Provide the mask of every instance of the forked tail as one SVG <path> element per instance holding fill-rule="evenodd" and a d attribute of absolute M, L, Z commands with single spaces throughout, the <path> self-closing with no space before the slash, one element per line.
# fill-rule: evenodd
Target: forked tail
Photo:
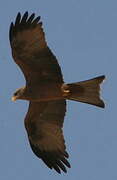
<path fill-rule="evenodd" d="M 88 80 L 80 82 L 70 84 L 66 84 L 65 87 L 66 92 L 68 89 L 69 93 L 69 96 L 65 98 L 67 98 L 67 99 L 81 102 L 90 104 L 104 108 L 105 106 L 104 102 L 103 101 L 100 97 L 100 85 L 105 78 L 104 74 L 103 76 L 101 76 Z"/>

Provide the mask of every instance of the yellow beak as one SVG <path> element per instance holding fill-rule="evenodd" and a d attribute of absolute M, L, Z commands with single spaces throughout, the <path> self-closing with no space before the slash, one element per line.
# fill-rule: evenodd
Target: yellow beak
<path fill-rule="evenodd" d="M 17 99 L 17 97 L 16 96 L 12 96 L 11 100 L 14 101 L 18 100 Z"/>

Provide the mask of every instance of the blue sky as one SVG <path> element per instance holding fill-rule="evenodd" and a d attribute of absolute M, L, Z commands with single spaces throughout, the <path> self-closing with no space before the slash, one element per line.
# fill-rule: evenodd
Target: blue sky
<path fill-rule="evenodd" d="M 57 179 L 68 180 L 74 179 L 75 180 L 100 180 L 117 180 L 117 171 L 116 167 L 117 161 L 117 134 L 116 103 L 117 95 L 116 97 L 117 87 L 116 83 L 117 55 L 117 1 L 113 0 L 74 0 L 70 1 L 66 0 L 62 1 L 52 0 L 48 1 L 44 0 L 22 0 L 18 1 L 14 0 L 11 1 L 1 0 L 0 11 L 0 84 L 0 140 L 0 180 L 16 180 L 27 180 L 38 179 L 47 180 L 51 178 L 51 180 Z M 51 49 L 58 59 L 66 82 L 74 82 L 91 78 L 100 75 L 105 74 L 107 79 L 103 85 L 102 95 L 106 103 L 106 107 L 104 110 L 93 106 L 76 102 L 68 102 L 67 110 L 68 110 L 65 120 L 64 127 L 64 132 L 67 148 L 70 155 L 70 161 L 72 168 L 68 170 L 68 173 L 60 175 L 55 172 L 48 169 L 32 152 L 29 146 L 26 132 L 25 130 L 23 121 L 28 107 L 28 102 L 24 101 L 11 102 L 11 97 L 16 88 L 18 88 L 25 84 L 25 81 L 22 73 L 12 59 L 8 36 L 9 26 L 11 21 L 15 20 L 16 15 L 19 11 L 23 13 L 28 10 L 30 14 L 34 11 L 37 15 L 41 15 L 48 44 Z"/>

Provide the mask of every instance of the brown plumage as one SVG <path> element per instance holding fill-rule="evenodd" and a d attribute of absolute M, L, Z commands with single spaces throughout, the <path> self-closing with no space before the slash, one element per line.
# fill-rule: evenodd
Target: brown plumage
<path fill-rule="evenodd" d="M 66 167 L 70 168 L 70 165 L 67 159 L 69 154 L 66 152 L 66 148 L 62 130 L 64 118 L 66 110 L 66 99 L 78 101 L 94 105 L 101 107 L 104 107 L 104 102 L 100 98 L 100 85 L 103 80 L 106 76 L 100 76 L 96 78 L 90 80 L 74 83 L 68 84 L 64 84 L 64 83 L 60 67 L 55 56 L 53 54 L 47 45 L 44 32 L 42 26 L 42 22 L 40 21 L 40 17 L 35 18 L 35 13 L 29 16 L 27 11 L 22 18 L 19 12 L 17 16 L 14 25 L 12 22 L 10 27 L 9 36 L 12 52 L 13 57 L 15 62 L 19 65 L 25 77 L 26 81 L 26 86 L 19 89 L 15 92 L 12 98 L 13 100 L 20 99 L 24 99 L 29 101 L 29 108 L 27 114 L 25 118 L 25 125 L 27 132 L 31 148 L 36 155 L 44 161 L 44 162 L 49 168 L 54 169 L 59 173 L 62 171 L 67 172 Z"/>

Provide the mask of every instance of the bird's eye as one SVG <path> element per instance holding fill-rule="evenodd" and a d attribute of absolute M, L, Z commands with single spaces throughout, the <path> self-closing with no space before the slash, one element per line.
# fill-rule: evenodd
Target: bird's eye
<path fill-rule="evenodd" d="M 17 96 L 18 93 L 16 92 L 15 91 L 14 96 Z"/>

